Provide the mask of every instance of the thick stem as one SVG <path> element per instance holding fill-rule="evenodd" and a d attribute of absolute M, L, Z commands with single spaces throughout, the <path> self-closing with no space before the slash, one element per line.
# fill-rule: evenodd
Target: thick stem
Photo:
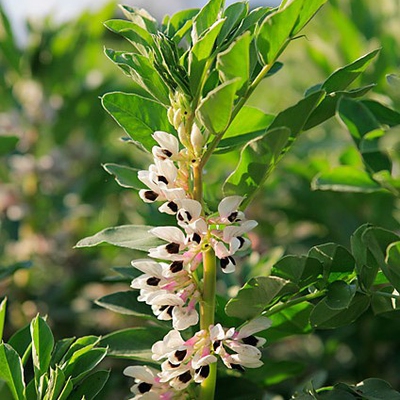
<path fill-rule="evenodd" d="M 202 204 L 203 204 L 203 198 L 202 177 L 202 169 L 199 163 L 199 162 L 196 161 L 192 166 L 193 178 L 193 198 Z"/>
<path fill-rule="evenodd" d="M 203 287 L 202 300 L 200 304 L 200 328 L 204 330 L 208 330 L 210 325 L 214 325 L 215 307 L 216 283 L 216 257 L 214 251 L 210 246 L 203 253 Z M 200 400 L 213 400 L 215 391 L 217 370 L 216 363 L 210 364 L 210 369 L 208 377 L 201 383 L 200 394 Z"/>

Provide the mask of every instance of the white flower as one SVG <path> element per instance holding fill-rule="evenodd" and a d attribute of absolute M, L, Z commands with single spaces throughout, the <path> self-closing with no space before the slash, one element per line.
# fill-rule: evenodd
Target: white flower
<path fill-rule="evenodd" d="M 241 212 L 237 210 L 239 206 L 244 199 L 244 197 L 238 196 L 229 196 L 222 199 L 218 206 L 219 219 L 217 217 L 216 221 L 222 224 L 230 224 L 234 222 L 239 222 L 245 215 Z"/>
<path fill-rule="evenodd" d="M 153 133 L 153 137 L 157 142 L 160 146 L 153 146 L 152 151 L 154 157 L 158 159 L 163 160 L 171 158 L 172 159 L 176 158 L 179 152 L 179 142 L 177 138 L 171 134 L 161 131 L 157 131 Z"/>
<path fill-rule="evenodd" d="M 149 249 L 149 256 L 153 258 L 178 260 L 182 260 L 184 258 L 179 254 L 186 246 L 185 242 L 186 238 L 183 232 L 179 228 L 175 227 L 157 227 L 150 230 L 150 234 L 151 233 L 159 238 L 170 243 Z"/>

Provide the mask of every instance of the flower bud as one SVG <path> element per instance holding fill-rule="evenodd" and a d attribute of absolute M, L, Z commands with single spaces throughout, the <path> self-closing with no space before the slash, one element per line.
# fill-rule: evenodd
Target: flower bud
<path fill-rule="evenodd" d="M 186 129 L 183 123 L 180 123 L 179 127 L 177 128 L 178 134 L 179 139 L 183 146 L 185 146 L 187 149 L 189 146 L 188 137 Z"/>
<path fill-rule="evenodd" d="M 195 153 L 197 155 L 201 154 L 202 148 L 203 150 L 204 141 L 204 137 L 196 123 L 194 123 L 191 130 L 190 139 L 192 145 Z"/>
<path fill-rule="evenodd" d="M 169 121 L 171 125 L 174 125 L 174 109 L 172 106 L 168 108 L 167 117 L 168 117 L 168 121 Z"/>
<path fill-rule="evenodd" d="M 175 128 L 179 127 L 182 121 L 182 115 L 180 107 L 179 109 L 175 110 L 174 113 L 173 121 L 173 125 Z"/>

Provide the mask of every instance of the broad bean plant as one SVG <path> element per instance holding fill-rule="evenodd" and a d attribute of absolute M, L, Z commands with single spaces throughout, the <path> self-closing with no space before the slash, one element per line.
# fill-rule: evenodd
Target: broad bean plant
<path fill-rule="evenodd" d="M 104 242 L 142 252 L 143 256 L 132 261 L 132 268 L 116 268 L 123 277 L 131 280 L 131 290 L 108 295 L 98 300 L 97 304 L 115 311 L 135 316 L 139 326 L 108 334 L 98 341 L 101 354 L 132 359 L 124 374 L 133 379 L 133 399 L 198 399 L 231 398 L 262 399 L 263 387 L 246 378 L 246 371 L 263 368 L 265 357 L 262 350 L 270 343 L 291 335 L 311 333 L 315 329 L 332 329 L 352 323 L 371 306 L 376 313 L 397 313 L 400 284 L 400 243 L 397 234 L 375 226 L 363 225 L 352 235 L 350 251 L 334 242 L 313 247 L 306 256 L 286 256 L 276 262 L 268 273 L 253 276 L 235 293 L 229 290 L 218 292 L 221 282 L 229 286 L 229 274 L 238 273 L 243 259 L 252 252 L 251 232 L 257 228 L 256 210 L 248 217 L 246 209 L 284 155 L 289 151 L 300 134 L 331 118 L 339 111 L 365 161 L 364 175 L 390 169 L 390 161 L 377 146 L 379 138 L 400 121 L 398 113 L 376 102 L 360 100 L 374 85 L 348 88 L 379 53 L 377 49 L 332 72 L 324 81 L 309 88 L 301 100 L 276 114 L 267 113 L 247 102 L 259 84 L 281 70 L 280 56 L 294 39 L 301 40 L 301 32 L 326 0 L 283 0 L 278 8 L 262 7 L 251 10 L 246 2 L 235 3 L 225 8 L 223 0 L 210 0 L 203 8 L 184 10 L 164 18 L 160 25 L 146 10 L 121 6 L 126 19 L 107 20 L 105 27 L 129 40 L 130 50 L 105 50 L 107 57 L 132 79 L 130 93 L 111 92 L 101 98 L 104 107 L 126 133 L 125 142 L 140 149 L 150 164 L 146 170 L 110 163 L 103 166 L 124 187 L 137 190 L 139 196 L 156 213 L 165 214 L 174 222 L 167 226 L 127 225 L 111 227 L 80 241 L 76 248 L 94 246 Z M 312 382 L 293 396 L 298 399 L 398 399 L 400 394 L 384 381 L 372 378 L 354 385 L 340 383 L 333 387 L 314 388 Z M 208 182 L 207 168 L 219 166 L 216 156 L 230 152 L 240 155 L 236 165 L 217 186 Z M 395 194 L 397 184 L 392 178 L 390 187 L 372 177 L 372 183 Z M 319 176 L 313 185 L 335 188 L 329 177 Z"/>

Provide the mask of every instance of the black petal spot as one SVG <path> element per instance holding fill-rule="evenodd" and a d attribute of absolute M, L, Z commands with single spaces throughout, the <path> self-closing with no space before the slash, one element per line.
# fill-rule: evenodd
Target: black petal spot
<path fill-rule="evenodd" d="M 202 378 L 206 379 L 208 377 L 210 370 L 210 369 L 209 365 L 204 365 L 206 366 L 201 366 L 201 367 L 195 370 L 195 372 L 201 376 Z"/>
<path fill-rule="evenodd" d="M 138 389 L 140 393 L 145 393 L 150 391 L 152 387 L 152 384 L 146 383 L 147 382 L 142 382 L 138 384 Z"/>
<path fill-rule="evenodd" d="M 195 233 L 194 233 L 192 237 L 192 240 L 197 243 L 200 244 L 201 240 L 201 236 L 199 234 Z"/>
<path fill-rule="evenodd" d="M 238 212 L 236 211 L 234 212 L 233 212 L 227 217 L 228 219 L 231 223 L 235 221 L 238 215 Z"/>
<path fill-rule="evenodd" d="M 169 182 L 168 181 L 165 176 L 159 175 L 157 178 L 158 181 L 161 182 L 165 183 L 167 186 Z"/>
<path fill-rule="evenodd" d="M 172 317 L 172 313 L 174 306 L 168 306 L 167 314 L 171 317 Z"/>
<path fill-rule="evenodd" d="M 172 273 L 176 273 L 181 271 L 182 269 L 183 271 L 183 261 L 174 261 L 170 266 L 170 270 Z"/>
<path fill-rule="evenodd" d="M 151 277 L 147 279 L 146 283 L 150 286 L 157 286 L 159 284 L 160 280 L 160 279 L 155 277 Z"/>
<path fill-rule="evenodd" d="M 168 157 L 171 157 L 173 153 L 167 149 L 163 149 L 161 150 L 163 154 L 164 154 Z"/>
<path fill-rule="evenodd" d="M 240 243 L 239 245 L 239 249 L 242 248 L 244 243 L 245 243 L 245 239 L 244 238 L 239 236 L 239 237 L 236 238 L 238 239 Z"/>
<path fill-rule="evenodd" d="M 166 245 L 166 249 L 169 254 L 175 254 L 179 253 L 179 251 L 180 245 L 176 243 L 170 243 Z"/>
<path fill-rule="evenodd" d="M 175 352 L 175 356 L 178 361 L 183 361 L 183 360 L 185 357 L 187 353 L 187 350 L 178 350 L 176 351 Z"/>
<path fill-rule="evenodd" d="M 178 210 L 178 208 L 177 204 L 172 201 L 171 201 L 167 203 L 168 208 L 170 208 L 175 214 Z"/>
<path fill-rule="evenodd" d="M 233 257 L 229 256 L 225 257 L 220 259 L 220 265 L 222 269 L 225 269 L 230 263 L 234 265 L 236 265 L 236 263 Z"/>
<path fill-rule="evenodd" d="M 156 192 L 149 190 L 144 192 L 144 196 L 147 200 L 151 201 L 155 201 L 158 197 L 158 194 Z"/>
<path fill-rule="evenodd" d="M 254 346 L 257 346 L 258 342 L 259 342 L 257 338 L 254 336 L 252 335 L 242 339 L 242 341 L 245 345 L 246 344 Z"/>
<path fill-rule="evenodd" d="M 217 351 L 217 350 L 221 345 L 221 341 L 219 340 L 215 341 L 214 340 L 213 346 L 213 350 L 216 351 Z"/>
<path fill-rule="evenodd" d="M 185 373 L 180 375 L 178 378 L 182 383 L 186 383 L 190 381 L 192 378 L 190 371 L 186 371 Z"/>
<path fill-rule="evenodd" d="M 168 365 L 172 368 L 177 368 L 181 365 L 179 364 L 174 364 L 169 361 L 168 360 Z"/>

